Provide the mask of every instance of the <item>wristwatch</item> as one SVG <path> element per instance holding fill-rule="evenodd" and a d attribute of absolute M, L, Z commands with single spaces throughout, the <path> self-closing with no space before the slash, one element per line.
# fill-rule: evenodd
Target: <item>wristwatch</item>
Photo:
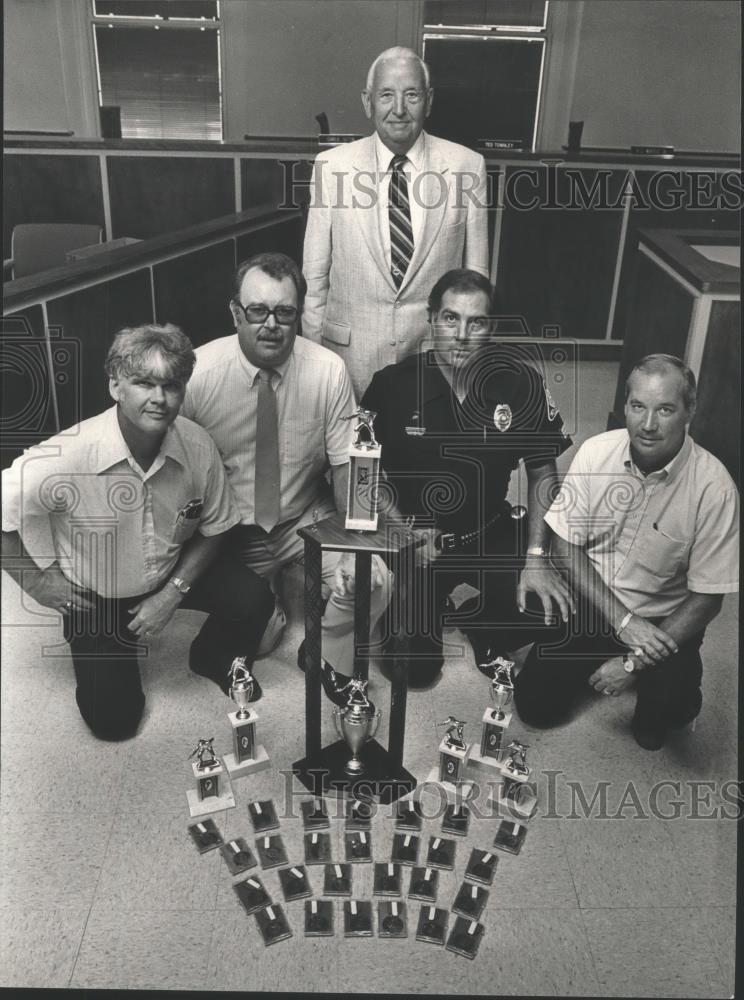
<path fill-rule="evenodd" d="M 172 576 L 168 582 L 170 583 L 183 595 L 188 594 L 191 589 L 191 585 L 186 581 L 184 579 L 177 576 Z"/>
<path fill-rule="evenodd" d="M 550 553 L 548 550 L 540 546 L 533 546 L 527 548 L 526 553 L 527 556 L 531 556 L 548 557 Z"/>
<path fill-rule="evenodd" d="M 636 668 L 636 664 L 629 652 L 626 652 L 623 656 L 622 662 L 624 670 L 628 673 L 633 673 Z"/>

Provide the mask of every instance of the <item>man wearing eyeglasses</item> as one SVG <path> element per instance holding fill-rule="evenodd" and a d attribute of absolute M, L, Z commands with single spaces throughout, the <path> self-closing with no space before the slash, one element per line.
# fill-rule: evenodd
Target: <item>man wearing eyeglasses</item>
<path fill-rule="evenodd" d="M 412 643 L 408 682 L 419 687 L 434 682 L 443 666 L 442 620 L 445 613 L 468 634 L 478 664 L 523 646 L 556 615 L 565 623 L 574 607 L 568 588 L 548 559 L 549 530 L 543 519 L 556 481 L 556 456 L 572 445 L 559 413 L 540 375 L 520 345 L 499 343 L 493 336 L 492 289 L 486 277 L 472 270 L 458 269 L 446 273 L 432 288 L 428 302 L 432 337 L 418 354 L 375 374 L 361 405 L 377 412 L 374 431 L 382 447 L 382 464 L 394 503 L 387 516 L 408 522 L 422 539 L 416 585 L 416 635 Z M 512 508 L 506 500 L 511 473 L 524 461 L 528 486 L 528 511 Z"/>
<path fill-rule="evenodd" d="M 181 411 L 208 431 L 220 452 L 240 516 L 240 524 L 233 528 L 229 542 L 244 564 L 269 581 L 277 598 L 275 613 L 266 630 L 259 655 L 268 653 L 279 640 L 286 622 L 279 598 L 281 570 L 302 555 L 303 544 L 296 530 L 346 508 L 350 416 L 355 408 L 354 393 L 343 361 L 327 349 L 296 335 L 306 286 L 300 268 L 285 254 L 272 252 L 255 255 L 238 266 L 230 308 L 237 335 L 219 338 L 197 349 L 197 362 Z M 342 670 L 353 660 L 353 595 L 332 593 L 323 620 L 323 656 L 331 666 Z M 371 616 L 375 622 L 390 599 L 387 570 L 379 558 L 374 562 Z M 330 593 L 341 554 L 327 554 L 323 567 L 323 582 Z M 198 638 L 191 652 L 192 669 L 209 651 L 199 648 Z M 324 475 L 330 466 L 332 488 Z"/>
<path fill-rule="evenodd" d="M 428 330 L 426 300 L 435 279 L 452 268 L 467 267 L 488 275 L 487 182 L 484 157 L 460 145 L 429 135 L 422 130 L 434 99 L 427 66 L 413 50 L 397 47 L 381 52 L 370 68 L 362 100 L 366 116 L 374 123 L 375 135 L 318 154 L 314 167 L 303 260 L 308 289 L 302 323 L 303 335 L 330 348 L 346 362 L 357 396 L 361 396 L 376 371 L 413 353 Z"/>

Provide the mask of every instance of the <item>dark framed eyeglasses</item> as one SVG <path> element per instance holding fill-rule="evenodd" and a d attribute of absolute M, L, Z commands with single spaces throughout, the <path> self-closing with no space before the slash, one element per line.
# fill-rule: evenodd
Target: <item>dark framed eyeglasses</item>
<path fill-rule="evenodd" d="M 246 321 L 250 323 L 261 324 L 265 323 L 272 314 L 275 318 L 276 322 L 280 325 L 291 325 L 297 320 L 298 314 L 298 310 L 295 306 L 279 305 L 272 310 L 262 304 L 250 304 L 245 306 L 238 302 L 236 302 L 245 315 Z"/>

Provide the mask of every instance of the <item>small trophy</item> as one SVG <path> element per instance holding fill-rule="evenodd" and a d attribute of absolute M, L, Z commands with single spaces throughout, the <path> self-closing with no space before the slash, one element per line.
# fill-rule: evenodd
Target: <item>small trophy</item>
<path fill-rule="evenodd" d="M 529 782 L 532 770 L 527 764 L 525 755 L 529 746 L 513 739 L 507 747 L 508 758 L 501 762 L 500 766 L 503 777 L 502 782 L 495 788 L 491 803 L 502 817 L 505 814 L 515 819 L 528 820 L 533 814 L 537 804 L 537 797 L 534 786 Z"/>
<path fill-rule="evenodd" d="M 351 416 L 343 419 L 357 419 L 354 429 L 354 437 L 349 449 L 349 466 L 346 529 L 366 531 L 373 531 L 377 530 L 381 447 L 374 436 L 373 423 L 377 413 L 358 408 Z"/>
<path fill-rule="evenodd" d="M 197 787 L 186 791 L 191 816 L 201 815 L 236 806 L 235 800 L 227 777 L 225 789 L 221 791 L 221 779 L 224 774 L 224 767 L 215 755 L 213 747 L 214 737 L 207 739 L 199 739 L 196 747 L 189 756 L 189 758 L 196 756 L 197 760 L 191 764 Z"/>
<path fill-rule="evenodd" d="M 450 716 L 436 725 L 446 727 L 445 735 L 439 745 L 440 760 L 439 767 L 433 768 L 426 781 L 437 784 L 444 790 L 448 802 L 458 804 L 471 797 L 474 789 L 473 782 L 464 780 L 465 767 L 472 747 L 464 741 L 463 732 L 466 723 Z"/>
<path fill-rule="evenodd" d="M 490 686 L 493 708 L 486 708 L 482 720 L 482 732 L 480 750 L 471 753 L 468 763 L 470 768 L 477 768 L 494 773 L 500 771 L 500 764 L 505 732 L 512 720 L 512 713 L 504 710 L 512 701 L 514 688 L 512 672 L 514 667 L 514 662 L 499 656 L 478 665 L 479 670 L 490 678 Z"/>
<path fill-rule="evenodd" d="M 233 659 L 229 673 L 230 685 L 230 696 L 238 707 L 237 711 L 227 714 L 233 731 L 233 751 L 225 754 L 224 763 L 231 777 L 238 777 L 262 770 L 270 765 L 269 757 L 262 745 L 256 743 L 255 734 L 255 725 L 259 717 L 256 711 L 248 707 L 254 689 L 254 681 L 245 661 L 245 656 Z"/>
<path fill-rule="evenodd" d="M 365 765 L 359 755 L 363 745 L 375 736 L 381 719 L 381 713 L 367 697 L 366 693 L 368 681 L 352 677 L 342 690 L 348 692 L 345 707 L 333 709 L 334 722 L 338 733 L 346 742 L 353 754 L 344 767 L 346 774 L 355 777 L 362 777 L 365 773 Z"/>

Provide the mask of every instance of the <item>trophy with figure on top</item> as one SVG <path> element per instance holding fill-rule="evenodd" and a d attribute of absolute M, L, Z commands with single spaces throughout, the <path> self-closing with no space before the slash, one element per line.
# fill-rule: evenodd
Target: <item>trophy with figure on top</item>
<path fill-rule="evenodd" d="M 436 727 L 445 726 L 445 734 L 438 747 L 440 756 L 439 765 L 433 768 L 427 778 L 427 783 L 436 784 L 444 791 L 448 802 L 458 804 L 466 800 L 472 796 L 474 788 L 473 782 L 465 780 L 464 774 L 471 747 L 464 739 L 464 728 L 467 723 L 449 715 L 446 720 L 436 723 Z"/>
<path fill-rule="evenodd" d="M 213 746 L 214 738 L 200 739 L 188 758 L 198 757 L 191 765 L 197 788 L 187 790 L 187 798 L 191 817 L 201 815 L 236 806 L 229 780 L 222 764 L 215 754 Z M 225 788 L 221 787 L 223 777 L 225 781 Z"/>
<path fill-rule="evenodd" d="M 381 447 L 375 437 L 373 426 L 376 412 L 357 408 L 351 416 L 342 419 L 355 419 L 354 436 L 349 449 L 349 463 L 346 529 L 366 531 L 376 531 L 378 524 L 378 511 Z"/>
<path fill-rule="evenodd" d="M 482 731 L 480 749 L 471 751 L 468 761 L 468 767 L 488 773 L 497 781 L 502 773 L 501 762 L 505 733 L 512 719 L 512 713 L 505 710 L 512 700 L 514 688 L 513 677 L 514 662 L 501 656 L 492 657 L 489 648 L 484 662 L 477 664 L 479 670 L 490 679 L 490 690 L 493 706 L 485 709 L 482 719 Z"/>
<path fill-rule="evenodd" d="M 254 680 L 246 663 L 245 656 L 233 659 L 229 673 L 230 685 L 230 696 L 237 706 L 237 711 L 227 714 L 233 731 L 233 751 L 226 754 L 224 758 L 225 766 L 231 777 L 239 777 L 265 769 L 271 764 L 265 748 L 256 742 L 255 726 L 259 717 L 255 709 L 249 708 L 254 692 Z"/>
<path fill-rule="evenodd" d="M 517 740 L 512 740 L 505 749 L 509 757 L 501 762 L 502 781 L 494 787 L 490 802 L 499 815 L 512 817 L 524 821 L 528 820 L 534 813 L 537 805 L 537 795 L 534 785 L 530 780 L 532 769 L 526 762 L 526 753 L 529 747 Z"/>

